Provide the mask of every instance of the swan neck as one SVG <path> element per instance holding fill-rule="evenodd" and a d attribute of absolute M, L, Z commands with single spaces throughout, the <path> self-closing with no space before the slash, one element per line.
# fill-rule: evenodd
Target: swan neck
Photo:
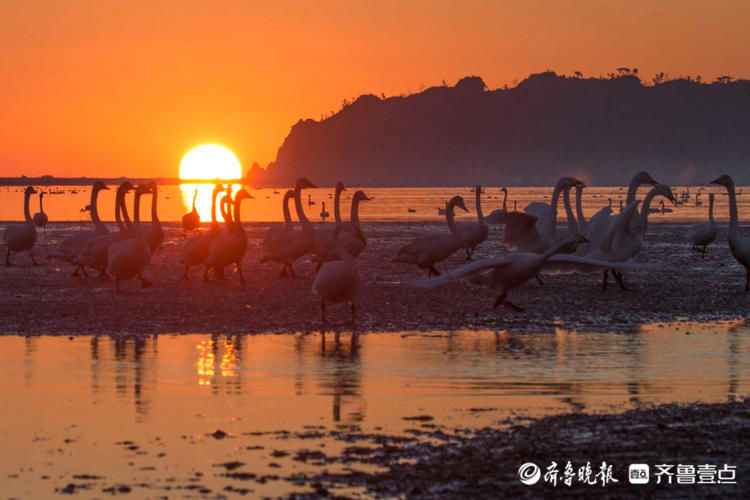
<path fill-rule="evenodd" d="M 125 227 L 123 224 L 121 217 L 121 206 L 124 195 L 124 190 L 118 190 L 116 194 L 115 207 L 115 221 L 118 228 L 120 232 L 123 236 L 128 235 Z"/>
<path fill-rule="evenodd" d="M 565 189 L 563 193 L 564 207 L 566 214 L 568 230 L 569 233 L 575 233 L 577 229 L 576 220 L 571 206 L 570 199 L 570 189 Z"/>
<path fill-rule="evenodd" d="M 652 188 L 647 194 L 642 204 L 641 218 L 642 222 L 642 230 L 644 234 L 647 230 L 648 224 L 648 215 L 650 210 L 650 206 L 651 202 L 656 195 L 656 191 Z"/>
<path fill-rule="evenodd" d="M 456 203 L 456 201 L 452 199 L 446 207 L 446 217 L 447 223 L 452 234 L 458 235 L 458 229 L 456 225 L 454 220 L 455 214 L 454 210 Z"/>
<path fill-rule="evenodd" d="M 343 189 L 339 186 L 336 187 L 334 198 L 334 218 L 337 225 L 342 223 L 340 212 L 340 202 L 341 194 Z"/>
<path fill-rule="evenodd" d="M 304 229 L 312 229 L 311 225 L 304 212 L 302 205 L 301 199 L 302 193 L 301 194 L 302 188 L 295 188 L 295 209 L 299 220 Z"/>
<path fill-rule="evenodd" d="M 507 202 L 508 194 L 507 189 L 504 193 L 503 203 L 502 210 L 505 212 L 507 212 Z"/>
<path fill-rule="evenodd" d="M 285 193 L 283 204 L 283 209 L 284 225 L 287 230 L 292 230 L 292 223 L 289 205 L 289 201 L 294 196 Z"/>
<path fill-rule="evenodd" d="M 626 199 L 626 205 L 628 205 L 634 201 L 640 183 L 637 175 L 632 178 L 628 188 Z"/>
<path fill-rule="evenodd" d="M 350 216 L 350 221 L 355 224 L 359 226 L 359 218 L 358 214 L 359 210 L 360 196 L 355 196 L 352 201 Z"/>
<path fill-rule="evenodd" d="M 484 218 L 481 205 L 481 187 L 477 186 L 475 197 L 476 208 L 477 212 L 478 220 L 481 224 L 484 220 Z"/>
<path fill-rule="evenodd" d="M 578 221 L 578 228 L 579 232 L 583 232 L 583 229 L 586 223 L 585 216 L 584 218 L 582 207 L 582 194 L 583 190 L 579 188 L 576 192 L 576 210 Z"/>
<path fill-rule="evenodd" d="M 140 212 L 140 199 L 142 193 L 137 191 L 134 197 L 134 211 L 135 233 L 135 237 L 138 239 L 143 239 L 143 234 L 141 229 Z"/>
<path fill-rule="evenodd" d="M 714 221 L 715 223 L 713 214 L 714 204 L 714 197 L 710 195 L 709 200 L 709 210 L 708 217 L 709 215 L 709 220 L 713 225 Z"/>
<path fill-rule="evenodd" d="M 738 214 L 736 196 L 735 192 L 735 188 L 733 184 L 726 186 L 727 188 L 729 198 L 730 220 L 729 229 L 729 233 L 733 234 L 737 233 L 738 229 Z"/>
<path fill-rule="evenodd" d="M 29 222 L 33 220 L 30 213 L 30 201 L 31 193 L 27 192 L 24 197 L 24 213 L 25 221 Z"/>
<path fill-rule="evenodd" d="M 43 198 L 43 194 L 42 192 L 39 196 L 39 206 L 40 212 L 43 212 L 42 200 Z"/>
<path fill-rule="evenodd" d="M 212 227 L 216 226 L 217 224 L 216 209 L 216 202 L 219 192 L 215 188 L 212 193 L 211 215 L 211 219 Z"/>
<path fill-rule="evenodd" d="M 102 230 L 106 232 L 106 227 L 102 223 L 99 217 L 97 203 L 98 199 L 99 189 L 93 189 L 91 196 L 90 208 L 91 216 L 92 221 L 98 230 Z"/>
<path fill-rule="evenodd" d="M 234 222 L 235 230 L 239 232 L 242 228 L 241 221 L 241 206 L 242 198 L 238 197 L 234 200 Z"/>
<path fill-rule="evenodd" d="M 194 195 L 192 202 L 192 211 L 196 211 L 196 200 L 198 192 L 196 188 L 196 192 L 195 190 Z"/>
<path fill-rule="evenodd" d="M 157 214 L 157 207 L 158 193 L 156 185 L 154 185 L 152 194 L 151 207 L 151 216 L 152 222 L 159 222 Z"/>

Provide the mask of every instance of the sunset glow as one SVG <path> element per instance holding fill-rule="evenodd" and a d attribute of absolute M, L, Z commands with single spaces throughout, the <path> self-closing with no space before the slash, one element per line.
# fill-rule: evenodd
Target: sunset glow
<path fill-rule="evenodd" d="M 235 155 L 225 147 L 211 144 L 199 146 L 191 150 L 184 156 L 180 165 L 180 179 L 239 179 L 242 175 L 241 164 Z"/>

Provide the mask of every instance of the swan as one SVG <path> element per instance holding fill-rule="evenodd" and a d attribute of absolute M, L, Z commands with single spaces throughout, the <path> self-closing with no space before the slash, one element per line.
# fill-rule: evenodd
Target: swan
<path fill-rule="evenodd" d="M 368 201 L 371 199 L 361 190 L 357 190 L 354 194 L 352 198 L 350 217 L 350 221 L 346 222 L 341 221 L 336 227 L 342 228 L 338 238 L 338 242 L 352 257 L 356 258 L 366 247 L 367 242 L 361 230 L 359 218 L 359 205 L 361 201 Z M 334 248 L 333 237 L 333 233 L 332 235 L 318 245 L 314 252 L 313 260 L 318 262 L 317 269 L 325 262 L 337 260 L 338 256 Z"/>
<path fill-rule="evenodd" d="M 540 253 L 546 250 L 556 242 L 557 206 L 560 194 L 564 194 L 565 208 L 568 218 L 568 231 L 574 230 L 574 218 L 569 199 L 569 190 L 581 183 L 577 179 L 570 177 L 562 177 L 557 182 L 553 191 L 551 204 L 540 202 L 533 202 L 525 208 L 525 214 L 521 214 L 513 218 L 513 223 L 509 220 L 506 224 L 506 229 L 504 235 L 504 242 L 508 247 L 519 250 Z"/>
<path fill-rule="evenodd" d="M 397 262 L 415 264 L 420 268 L 428 270 L 428 276 L 441 275 L 433 265 L 447 258 L 463 246 L 463 239 L 454 222 L 454 210 L 456 206 L 468 212 L 462 196 L 455 196 L 447 203 L 446 214 L 446 219 L 450 230 L 450 234 L 438 233 L 431 233 L 419 236 L 409 244 L 401 248 L 391 262 Z"/>
<path fill-rule="evenodd" d="M 192 202 L 192 208 L 191 212 L 184 214 L 182 218 L 182 224 L 184 237 L 187 238 L 187 232 L 195 230 L 197 231 L 200 224 L 200 217 L 196 209 L 196 200 L 198 192 L 198 189 L 195 190 Z"/>
<path fill-rule="evenodd" d="M 589 220 L 587 230 L 585 236 L 589 243 L 578 247 L 577 255 L 584 255 L 600 247 L 610 229 L 619 215 L 614 215 L 612 208 L 612 201 L 610 197 L 608 206 L 601 209 Z M 626 204 L 629 205 L 635 200 L 638 188 L 643 185 L 654 186 L 658 183 L 653 179 L 651 175 L 644 171 L 638 171 L 632 178 L 628 187 L 626 198 Z M 619 199 L 619 213 L 623 213 L 623 201 Z"/>
<path fill-rule="evenodd" d="M 737 262 L 743 265 L 745 269 L 746 278 L 745 293 L 750 289 L 750 238 L 744 237 L 740 235 L 739 230 L 738 214 L 735 188 L 732 177 L 728 175 L 722 175 L 710 183 L 725 186 L 727 190 L 729 198 L 730 222 L 728 232 L 728 241 L 730 249 Z"/>
<path fill-rule="evenodd" d="M 275 225 L 269 228 L 264 234 L 261 245 L 265 248 L 273 238 L 285 232 L 293 230 L 293 224 L 290 213 L 289 204 L 290 200 L 293 200 L 295 191 L 290 189 L 285 192 L 282 202 L 283 215 L 284 221 L 284 225 Z"/>
<path fill-rule="evenodd" d="M 38 265 L 32 252 L 34 246 L 37 238 L 37 233 L 35 223 L 31 216 L 29 207 L 31 194 L 36 194 L 36 191 L 31 185 L 24 190 L 24 212 L 25 222 L 20 224 L 14 224 L 6 227 L 4 234 L 4 239 L 7 245 L 6 256 L 6 266 L 12 265 L 9 259 L 11 251 L 16 252 L 28 251 L 33 264 Z"/>
<path fill-rule="evenodd" d="M 128 181 L 124 181 L 118 188 L 116 192 L 115 209 L 115 218 L 119 231 L 118 233 L 110 233 L 89 239 L 83 246 L 81 251 L 75 261 L 78 265 L 91 267 L 100 271 L 100 277 L 107 278 L 106 270 L 108 266 L 108 261 L 109 249 L 114 243 L 132 238 L 134 235 L 130 229 L 131 224 L 127 213 L 127 209 L 125 205 L 125 197 L 128 191 L 136 188 Z M 127 225 L 123 224 L 121 213 L 124 218 Z"/>
<path fill-rule="evenodd" d="M 485 219 L 486 222 L 492 224 L 505 224 L 506 220 L 507 212 L 507 204 L 508 192 L 506 188 L 502 187 L 500 191 L 504 193 L 503 204 L 501 209 L 497 209 L 491 212 Z"/>
<path fill-rule="evenodd" d="M 322 204 L 322 209 L 319 215 L 320 215 L 322 222 L 325 222 L 326 218 L 330 217 L 330 213 L 326 211 L 325 205 L 325 201 L 323 201 Z"/>
<path fill-rule="evenodd" d="M 476 185 L 474 190 L 475 192 L 475 199 L 478 221 L 474 223 L 463 223 L 457 224 L 458 229 L 462 237 L 466 254 L 466 260 L 472 260 L 473 253 L 478 245 L 485 241 L 489 233 L 489 227 L 486 223 L 482 211 L 481 203 L 482 185 Z"/>
<path fill-rule="evenodd" d="M 311 201 L 311 196 L 312 195 L 308 194 L 308 203 L 307 201 L 308 206 L 312 206 L 316 204 L 316 202 L 312 200 Z"/>
<path fill-rule="evenodd" d="M 688 233 L 688 238 L 691 244 L 693 250 L 701 252 L 702 258 L 705 258 L 707 246 L 714 241 L 718 233 L 718 229 L 713 217 L 714 197 L 714 193 L 709 193 L 709 199 L 708 222 L 703 222 L 692 225 Z"/>
<path fill-rule="evenodd" d="M 301 231 L 288 231 L 273 238 L 266 247 L 260 264 L 271 261 L 284 264 L 279 276 L 287 276 L 287 269 L 294 278 L 293 263 L 312 249 L 315 242 L 315 238 L 312 225 L 307 218 L 302 207 L 301 194 L 303 189 L 317 187 L 305 178 L 299 178 L 296 183 L 294 197 L 296 213 L 301 225 Z"/>
<path fill-rule="evenodd" d="M 185 268 L 183 278 L 188 280 L 188 274 L 190 266 L 200 265 L 204 263 L 208 256 L 212 240 L 220 233 L 220 228 L 217 221 L 216 210 L 216 201 L 219 193 L 224 189 L 222 185 L 216 184 L 212 191 L 211 220 L 211 224 L 210 228 L 207 232 L 186 239 L 181 258 L 181 263 L 185 264 Z"/>
<path fill-rule="evenodd" d="M 702 186 L 698 191 L 695 198 L 695 206 L 702 206 L 703 204 L 702 200 L 699 199 L 701 194 L 704 189 Z"/>
<path fill-rule="evenodd" d="M 115 289 L 116 293 L 120 292 L 119 284 L 121 280 L 131 279 L 137 277 L 141 280 L 143 289 L 153 284 L 143 277 L 143 272 L 150 262 L 151 252 L 141 225 L 140 216 L 140 199 L 143 194 L 151 192 L 149 186 L 141 185 L 135 190 L 134 207 L 135 237 L 114 243 L 109 247 L 108 256 L 108 273 L 115 278 Z"/>
<path fill-rule="evenodd" d="M 43 227 L 46 233 L 46 226 L 48 222 L 48 218 L 47 214 L 43 211 L 43 198 L 46 193 L 41 191 L 39 194 L 39 212 L 35 213 L 33 217 L 34 224 L 38 227 Z"/>
<path fill-rule="evenodd" d="M 449 281 L 466 277 L 473 278 L 473 282 L 482 284 L 497 291 L 498 295 L 494 304 L 495 308 L 501 305 L 517 311 L 523 311 L 523 308 L 506 300 L 509 292 L 523 284 L 530 279 L 536 276 L 547 261 L 575 263 L 608 268 L 613 267 L 622 270 L 650 270 L 659 268 L 662 264 L 611 263 L 580 256 L 556 254 L 561 250 L 585 242 L 585 237 L 579 234 L 573 234 L 562 239 L 542 253 L 524 252 L 518 252 L 497 258 L 483 259 L 464 266 L 438 277 L 417 280 L 407 284 L 412 287 L 431 288 L 444 284 Z"/>
<path fill-rule="evenodd" d="M 324 263 L 317 273 L 312 288 L 312 292 L 320 297 L 321 305 L 322 321 L 326 324 L 326 302 L 336 304 L 345 301 L 350 303 L 353 324 L 356 317 L 356 308 L 354 300 L 359 290 L 360 280 L 356 262 L 353 256 L 347 252 L 339 238 L 340 235 L 345 234 L 342 226 L 337 226 L 334 230 L 332 236 L 332 248 L 339 260 L 332 261 Z"/>
<path fill-rule="evenodd" d="M 63 239 L 55 251 L 48 256 L 48 258 L 55 258 L 63 261 L 72 263 L 76 260 L 87 241 L 100 235 L 104 235 L 109 232 L 107 228 L 101 221 L 99 217 L 97 203 L 99 191 L 110 189 L 100 181 L 96 181 L 92 187 L 90 203 L 87 207 L 90 211 L 92 223 L 94 224 L 94 231 L 80 231 Z M 87 275 L 84 267 L 76 264 L 76 268 L 71 276 L 79 276 L 79 271 Z"/>
<path fill-rule="evenodd" d="M 644 199 L 641 213 L 639 214 L 637 208 L 640 202 L 636 200 L 629 204 L 615 222 L 609 231 L 600 247 L 593 250 L 587 257 L 612 262 L 625 262 L 639 255 L 648 225 L 648 217 L 652 200 L 657 196 L 667 197 L 673 204 L 676 200 L 671 189 L 667 185 L 657 184 L 646 195 Z M 620 287 L 624 290 L 626 289 L 621 274 L 614 268 L 604 270 L 602 286 L 606 290 L 608 273 L 612 271 Z"/>
<path fill-rule="evenodd" d="M 219 235 L 210 242 L 209 254 L 205 261 L 206 268 L 204 274 L 204 281 L 207 281 L 208 271 L 210 267 L 214 267 L 214 273 L 218 276 L 223 276 L 223 269 L 228 265 L 234 263 L 241 282 L 245 282 L 241 267 L 241 262 L 247 250 L 247 235 L 242 225 L 240 214 L 241 202 L 245 199 L 255 199 L 244 189 L 240 189 L 236 194 L 234 200 L 232 213 L 233 217 L 228 224 L 231 224 L 231 231 L 227 233 Z"/>
<path fill-rule="evenodd" d="M 155 182 L 150 182 L 147 186 L 152 194 L 151 207 L 151 219 L 152 221 L 146 233 L 146 238 L 152 253 L 159 249 L 164 239 L 164 232 L 161 224 L 158 218 L 157 211 L 158 188 Z"/>

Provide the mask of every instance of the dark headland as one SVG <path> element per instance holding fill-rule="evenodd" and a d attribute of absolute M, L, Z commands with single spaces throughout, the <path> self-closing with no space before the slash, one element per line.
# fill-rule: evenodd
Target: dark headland
<path fill-rule="evenodd" d="M 482 184 L 495 185 L 552 185 L 559 176 L 575 174 L 596 185 L 621 185 L 627 181 L 622 173 L 645 169 L 663 182 L 684 184 L 708 182 L 703 176 L 725 173 L 732 174 L 739 185 L 750 181 L 750 80 L 731 81 L 730 76 L 708 84 L 687 77 L 668 81 L 661 75 L 646 85 L 630 70 L 607 78 L 566 77 L 550 72 L 532 75 L 513 88 L 489 90 L 481 78 L 474 76 L 463 78 L 454 86 L 432 87 L 414 95 L 390 97 L 363 95 L 325 119 L 296 122 L 277 154 L 277 159 L 264 170 L 256 166 L 249 174 L 250 184 L 272 186 L 291 185 L 301 171 L 320 185 L 334 185 L 337 180 L 346 179 L 348 184 L 384 186 L 438 186 Z"/>

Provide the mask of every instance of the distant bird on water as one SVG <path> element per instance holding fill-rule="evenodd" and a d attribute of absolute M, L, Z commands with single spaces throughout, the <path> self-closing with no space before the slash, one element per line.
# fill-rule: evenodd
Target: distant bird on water
<path fill-rule="evenodd" d="M 709 193 L 709 206 L 708 215 L 709 221 L 697 223 L 691 226 L 688 235 L 692 250 L 701 252 L 701 257 L 705 258 L 707 246 L 714 241 L 718 233 L 718 229 L 713 217 L 714 197 L 714 193 Z"/>
<path fill-rule="evenodd" d="M 196 201 L 198 190 L 196 189 L 193 197 L 192 204 L 192 208 L 191 212 L 184 214 L 182 218 L 182 224 L 184 237 L 187 238 L 187 231 L 197 231 L 200 223 L 200 217 L 196 209 Z"/>
<path fill-rule="evenodd" d="M 322 205 L 322 209 L 320 213 L 321 220 L 324 222 L 325 222 L 326 218 L 330 217 L 330 215 L 328 211 L 326 211 L 325 203 L 323 200 Z"/>
<path fill-rule="evenodd" d="M 34 223 L 37 227 L 43 227 L 46 233 L 46 226 L 48 222 L 48 218 L 47 214 L 43 211 L 43 201 L 42 203 L 43 198 L 46 193 L 42 191 L 39 195 L 39 212 L 35 213 L 33 217 Z"/>

